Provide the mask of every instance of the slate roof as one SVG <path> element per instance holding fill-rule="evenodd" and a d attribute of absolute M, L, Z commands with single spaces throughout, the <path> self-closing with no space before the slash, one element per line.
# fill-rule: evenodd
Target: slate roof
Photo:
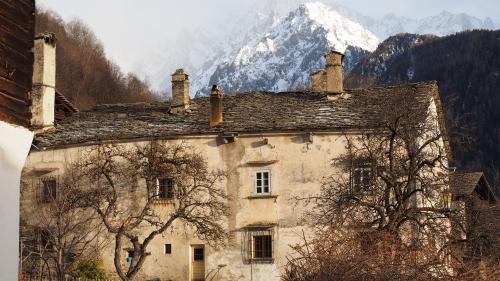
<path fill-rule="evenodd" d="M 363 89 L 345 90 L 344 95 L 332 97 L 324 93 L 314 93 L 305 91 L 276 93 L 268 92 L 254 92 L 224 95 L 223 104 L 223 123 L 212 129 L 209 125 L 209 97 L 196 98 L 191 100 L 190 112 L 176 115 L 169 113 L 169 102 L 105 105 L 101 105 L 89 110 L 80 111 L 57 123 L 53 130 L 37 135 L 34 142 L 39 147 L 53 147 L 82 144 L 87 144 L 103 141 L 163 138 L 187 135 L 219 134 L 225 132 L 254 133 L 298 131 L 339 131 L 347 129 L 362 129 L 373 128 L 379 125 L 382 114 L 393 109 L 396 101 L 403 95 L 410 97 L 411 108 L 423 112 L 428 108 L 431 98 L 438 96 L 437 83 L 433 81 Z"/>
<path fill-rule="evenodd" d="M 465 196 L 470 195 L 479 184 L 479 182 L 483 176 L 483 172 L 462 172 L 456 171 L 451 175 L 450 180 L 450 186 L 454 195 L 459 196 Z"/>

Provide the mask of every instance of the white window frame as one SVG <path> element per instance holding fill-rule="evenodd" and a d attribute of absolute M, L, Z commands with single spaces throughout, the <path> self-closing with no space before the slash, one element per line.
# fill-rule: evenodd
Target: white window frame
<path fill-rule="evenodd" d="M 254 172 L 254 194 L 261 196 L 271 195 L 272 189 L 272 174 L 270 170 L 259 170 Z M 268 175 L 268 192 L 264 192 L 264 185 L 263 183 L 264 173 L 267 173 Z M 257 175 L 260 174 L 262 175 L 261 182 L 261 191 L 260 194 L 257 190 L 259 186 L 258 185 L 258 179 Z"/>

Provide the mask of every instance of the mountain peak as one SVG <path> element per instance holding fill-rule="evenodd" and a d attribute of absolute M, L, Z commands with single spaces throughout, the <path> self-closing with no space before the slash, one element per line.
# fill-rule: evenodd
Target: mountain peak
<path fill-rule="evenodd" d="M 301 5 L 283 18 L 263 36 L 240 48 L 236 54 L 223 59 L 223 63 L 210 75 L 209 81 L 200 81 L 192 87 L 198 96 L 208 93 L 208 85 L 219 84 L 225 92 L 241 92 L 251 90 L 284 91 L 294 89 L 301 89 L 309 87 L 309 73 L 324 66 L 324 54 L 332 49 L 344 53 L 349 46 L 354 47 L 346 56 L 346 62 L 353 55 L 375 50 L 378 44 L 378 39 L 369 31 L 360 25 L 346 18 L 329 6 L 319 2 L 312 2 Z"/>
<path fill-rule="evenodd" d="M 307 2 L 299 5 L 297 9 L 290 12 L 289 14 L 281 23 L 282 27 L 301 28 L 310 28 L 311 32 L 315 32 L 318 28 L 326 31 L 326 38 L 333 49 L 342 52 L 350 45 L 357 46 L 369 51 L 375 50 L 378 44 L 378 38 L 369 31 L 357 23 L 343 16 L 332 7 L 320 2 Z"/>

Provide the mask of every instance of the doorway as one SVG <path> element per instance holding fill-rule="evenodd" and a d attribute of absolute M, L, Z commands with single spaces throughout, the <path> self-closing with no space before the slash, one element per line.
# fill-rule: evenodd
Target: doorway
<path fill-rule="evenodd" d="M 205 256 L 204 245 L 192 245 L 191 248 L 191 257 L 192 281 L 204 281 L 205 279 Z"/>

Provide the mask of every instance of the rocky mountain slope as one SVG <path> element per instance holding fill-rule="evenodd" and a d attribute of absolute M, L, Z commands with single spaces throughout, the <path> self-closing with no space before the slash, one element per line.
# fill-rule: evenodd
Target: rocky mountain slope
<path fill-rule="evenodd" d="M 349 74 L 344 81 L 347 88 L 362 87 L 431 80 L 435 80 L 439 83 L 441 99 L 445 110 L 447 126 L 451 138 L 454 161 L 453 165 L 461 169 L 487 171 L 491 180 L 496 171 L 500 173 L 500 30 L 495 31 L 476 31 L 464 32 L 444 37 L 424 37 L 408 34 L 392 37 L 381 43 L 375 52 L 365 57 Z M 421 43 L 411 46 L 398 54 L 389 55 L 394 48 L 396 42 L 413 42 L 417 39 L 421 39 Z"/>
<path fill-rule="evenodd" d="M 374 84 L 377 80 L 379 76 L 388 71 L 388 67 L 392 67 L 394 60 L 398 58 L 402 54 L 416 46 L 427 43 L 440 37 L 433 35 L 421 35 L 415 34 L 403 33 L 397 35 L 391 36 L 380 44 L 375 51 L 361 58 L 356 65 L 351 68 L 347 74 L 348 74 L 352 71 L 356 73 L 345 77 L 348 85 L 356 85 L 362 79 L 364 85 Z M 412 67 L 406 72 L 409 79 L 414 75 Z M 390 83 L 394 81 L 386 81 Z"/>
<path fill-rule="evenodd" d="M 346 7 L 335 4 L 333 0 L 323 0 L 319 3 L 305 0 L 266 0 L 256 2 L 252 9 L 238 17 L 229 17 L 215 29 L 205 28 L 183 32 L 181 37 L 159 48 L 156 53 L 148 54 L 136 64 L 134 71 L 142 77 L 148 77 L 154 89 L 163 91 L 170 89 L 170 75 L 176 68 L 183 67 L 191 74 L 192 88 L 192 95 L 201 90 L 205 91 L 210 85 L 210 79 L 220 67 L 218 77 L 226 70 L 230 70 L 230 65 L 242 49 L 246 47 L 252 48 L 265 39 L 275 29 L 277 24 L 289 15 L 290 11 L 296 11 L 301 2 L 310 2 L 306 5 L 322 5 L 334 10 L 340 16 L 358 23 L 382 40 L 399 33 L 433 34 L 442 36 L 465 30 L 476 29 L 492 29 L 499 28 L 499 25 L 493 22 L 489 18 L 481 19 L 465 14 L 457 14 L 446 12 L 424 18 L 414 19 L 403 17 L 393 14 L 389 14 L 379 19 L 360 14 Z M 347 58 L 345 66 L 347 70 L 358 61 Z M 289 86 L 300 87 L 306 87 L 295 81 Z M 276 80 L 269 79 L 270 83 L 276 84 Z M 253 72 L 257 73 L 259 69 L 254 69 Z M 270 84 L 265 87 L 271 90 Z"/>
<path fill-rule="evenodd" d="M 322 56 L 331 48 L 344 53 L 349 46 L 356 48 L 350 48 L 346 55 L 346 62 L 359 58 L 367 51 L 374 51 L 378 43 L 378 39 L 370 32 L 358 24 L 342 16 L 330 7 L 320 3 L 307 3 L 300 6 L 297 10 L 293 11 L 285 18 L 278 22 L 274 28 L 257 42 L 244 46 L 232 57 L 218 66 L 210 77 L 208 83 L 200 79 L 199 83 L 194 85 L 193 90 L 196 94 L 201 95 L 208 93 L 208 86 L 214 84 L 219 84 L 225 92 L 238 92 L 250 90 L 263 90 L 280 91 L 309 87 L 309 73 L 322 67 L 324 63 Z"/>

